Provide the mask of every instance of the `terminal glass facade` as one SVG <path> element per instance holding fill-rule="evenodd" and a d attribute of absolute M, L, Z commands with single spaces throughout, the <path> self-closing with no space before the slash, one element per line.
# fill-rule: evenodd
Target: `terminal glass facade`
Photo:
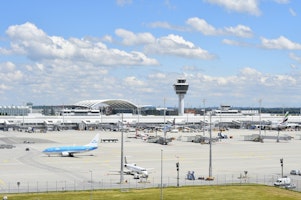
<path fill-rule="evenodd" d="M 0 115 L 5 116 L 27 116 L 30 112 L 31 108 L 28 106 L 0 106 Z"/>

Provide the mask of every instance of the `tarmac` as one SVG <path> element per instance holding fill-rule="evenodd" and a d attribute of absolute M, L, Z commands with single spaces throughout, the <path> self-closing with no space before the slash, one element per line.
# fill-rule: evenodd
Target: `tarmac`
<path fill-rule="evenodd" d="M 9 131 L 0 133 L 0 144 L 11 145 L 10 148 L 0 148 L 0 193 L 53 191 L 70 190 L 83 190 L 101 188 L 120 188 L 120 179 L 128 187 L 158 187 L 161 183 L 165 186 L 199 184 L 217 184 L 243 182 L 257 182 L 272 185 L 275 180 L 282 175 L 292 177 L 294 182 L 297 186 L 298 191 L 301 187 L 301 176 L 293 176 L 289 174 L 292 169 L 301 169 L 300 140 L 301 131 L 281 131 L 280 135 L 287 134 L 293 136 L 292 140 L 276 142 L 276 140 L 265 140 L 261 142 L 244 141 L 244 135 L 258 134 L 259 130 L 231 129 L 224 132 L 229 138 L 212 143 L 212 154 L 211 171 L 209 165 L 210 145 L 190 142 L 181 141 L 185 136 L 198 135 L 203 135 L 203 132 L 183 133 L 168 133 L 167 136 L 175 139 L 167 145 L 148 143 L 142 139 L 131 138 L 135 132 L 124 133 L 123 154 L 127 159 L 129 163 L 135 163 L 139 166 L 146 168 L 150 174 L 148 179 L 141 184 L 130 175 L 120 175 L 121 163 L 121 132 L 109 132 L 97 130 L 89 131 L 78 131 L 74 130 L 62 131 L 53 131 L 45 133 L 30 133 Z M 97 150 L 81 154 L 75 154 L 75 157 L 48 156 L 42 153 L 45 148 L 54 146 L 77 145 L 88 144 L 97 133 L 100 133 L 100 139 L 118 139 L 118 142 L 100 142 Z M 196 180 L 192 181 L 186 179 L 188 171 L 194 172 Z M 277 131 L 262 131 L 261 134 L 277 136 Z M 214 178 L 214 182 L 206 182 L 202 179 L 210 176 Z M 179 162 L 179 179 L 177 179 L 176 163 Z M 152 135 L 163 135 L 162 131 L 155 133 L 146 133 Z M 212 137 L 217 137 L 218 131 L 212 131 Z M 279 162 L 283 157 L 283 169 Z M 207 131 L 204 136 L 210 137 Z"/>

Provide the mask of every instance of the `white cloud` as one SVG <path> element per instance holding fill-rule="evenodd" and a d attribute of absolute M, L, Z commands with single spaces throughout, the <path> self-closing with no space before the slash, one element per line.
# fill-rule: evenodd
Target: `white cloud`
<path fill-rule="evenodd" d="M 190 90 L 187 94 L 199 99 L 199 94 L 205 94 L 205 97 L 210 105 L 219 105 L 220 103 L 227 102 L 231 105 L 240 105 L 247 106 L 247 103 L 254 104 L 254 99 L 263 98 L 266 105 L 273 106 L 280 106 L 287 100 L 287 96 L 298 98 L 293 100 L 297 103 L 301 99 L 298 97 L 299 85 L 301 84 L 301 80 L 298 74 L 289 74 L 285 75 L 277 74 L 267 74 L 250 67 L 245 67 L 240 70 L 238 74 L 226 76 L 213 76 L 200 73 L 192 73 L 187 81 L 190 85 Z M 222 97 L 222 99 L 217 99 L 218 95 Z"/>
<path fill-rule="evenodd" d="M 150 44 L 145 47 L 146 52 L 156 54 L 165 54 L 178 56 L 183 57 L 195 58 L 200 59 L 213 59 L 215 56 L 207 51 L 195 46 L 192 42 L 186 41 L 183 37 L 176 35 L 170 34 L 169 36 L 163 37 L 157 39 L 156 43 Z"/>
<path fill-rule="evenodd" d="M 286 4 L 290 3 L 290 0 L 273 0 L 277 3 L 282 4 Z"/>
<path fill-rule="evenodd" d="M 0 63 L 0 71 L 3 72 L 9 72 L 14 71 L 16 67 L 14 63 L 10 62 L 6 62 L 4 63 Z"/>
<path fill-rule="evenodd" d="M 14 82 L 22 80 L 23 76 L 24 76 L 22 72 L 16 68 L 15 64 L 11 62 L 6 62 L 4 63 L 0 63 L 0 80 L 4 83 L 17 84 Z M 3 83 L 3 88 L 7 88 L 9 87 L 4 87 L 4 85 Z"/>
<path fill-rule="evenodd" d="M 166 8 L 172 9 L 172 10 L 176 8 L 176 6 L 172 5 L 173 4 L 169 1 L 171 0 L 164 0 L 164 4 L 168 7 Z"/>
<path fill-rule="evenodd" d="M 242 37 L 249 38 L 253 36 L 253 32 L 252 32 L 251 28 L 248 27 L 243 25 L 238 25 L 235 27 L 226 27 L 225 30 L 226 33 L 232 35 L 239 37 Z"/>
<path fill-rule="evenodd" d="M 190 18 L 185 22 L 189 25 L 194 29 L 198 31 L 199 31 L 205 35 L 232 35 L 232 36 L 248 38 L 253 36 L 253 32 L 252 32 L 251 28 L 244 25 L 238 25 L 234 27 L 230 26 L 231 27 L 225 27 L 221 29 L 218 29 L 213 26 L 209 24 L 208 24 L 206 20 L 195 17 L 194 18 Z"/>
<path fill-rule="evenodd" d="M 148 33 L 142 33 L 134 34 L 133 32 L 123 29 L 117 29 L 115 32 L 116 35 L 122 38 L 123 38 L 122 43 L 125 45 L 131 46 L 134 45 L 138 45 L 152 43 L 155 41 L 155 37 L 152 34 Z"/>
<path fill-rule="evenodd" d="M 11 51 L 7 49 L 0 47 L 0 56 L 2 54 L 3 55 L 7 55 L 11 54 Z"/>
<path fill-rule="evenodd" d="M 150 87 L 146 81 L 140 80 L 136 77 L 134 76 L 130 76 L 123 79 L 124 90 L 125 90 L 130 94 L 128 95 L 133 96 L 133 93 L 139 94 L 143 93 L 144 95 L 147 94 L 153 94 L 154 90 L 155 92 L 154 88 Z"/>
<path fill-rule="evenodd" d="M 124 6 L 130 4 L 132 4 L 132 0 L 116 0 L 117 5 L 120 6 Z"/>
<path fill-rule="evenodd" d="M 157 65 L 158 63 L 155 59 L 149 58 L 141 52 L 128 52 L 117 49 L 111 49 L 101 42 L 95 42 L 85 39 L 71 38 L 67 40 L 61 37 L 53 36 L 49 36 L 40 29 L 38 29 L 33 23 L 27 23 L 20 25 L 10 26 L 6 32 L 11 41 L 11 47 L 10 51 L 18 54 L 25 55 L 32 60 L 36 61 L 49 60 L 53 60 L 60 59 L 62 62 L 67 59 L 72 60 L 73 62 L 77 61 L 91 63 L 95 65 L 111 66 L 118 65 Z M 143 38 L 144 34 L 139 38 Z"/>
<path fill-rule="evenodd" d="M 301 56 L 299 56 L 294 53 L 289 53 L 289 57 L 294 60 L 298 62 L 299 63 L 301 63 Z"/>
<path fill-rule="evenodd" d="M 296 50 L 300 50 L 301 48 L 301 44 L 290 41 L 290 40 L 283 36 L 278 37 L 280 38 L 274 39 L 267 39 L 262 37 L 261 40 L 262 45 L 264 48 L 271 49 L 279 49 Z"/>
<path fill-rule="evenodd" d="M 77 38 L 71 38 L 67 39 L 57 36 L 49 36 L 43 30 L 39 29 L 32 23 L 24 23 L 26 24 L 12 26 L 8 28 L 6 32 L 9 40 L 10 48 L 2 49 L 1 52 L 6 51 L 12 55 L 21 57 L 24 63 L 20 62 L 17 67 L 15 63 L 4 63 L 0 64 L 0 73 L 1 85 L 0 94 L 5 89 L 10 88 L 14 93 L 18 93 L 18 99 L 14 102 L 23 101 L 30 101 L 41 102 L 44 104 L 56 102 L 60 103 L 64 102 L 73 103 L 79 100 L 85 99 L 100 98 L 99 95 L 103 98 L 120 98 L 127 94 L 126 86 L 122 84 L 122 75 L 118 75 L 113 71 L 109 71 L 113 67 L 119 69 L 124 66 L 133 66 L 158 65 L 158 61 L 149 57 L 142 52 L 138 51 L 132 51 L 128 52 L 120 49 L 108 48 L 101 38 L 86 37 L 81 39 Z M 139 80 L 133 81 L 136 85 L 142 84 L 140 90 L 148 90 Z M 107 41 L 112 41 L 107 35 Z"/>
<path fill-rule="evenodd" d="M 111 42 L 109 43 L 113 42 L 113 40 L 111 36 L 110 35 L 106 35 L 101 39 L 105 42 Z"/>
<path fill-rule="evenodd" d="M 154 74 L 150 74 L 149 73 L 148 78 L 153 79 L 165 79 L 166 78 L 166 74 L 162 73 L 156 73 Z"/>
<path fill-rule="evenodd" d="M 253 77 L 251 78 L 261 77 L 262 75 L 263 74 L 255 69 L 248 67 L 246 67 L 242 69 L 241 68 L 240 73 L 241 77 Z"/>
<path fill-rule="evenodd" d="M 122 29 L 116 29 L 115 34 L 122 38 L 122 43 L 127 46 L 140 45 L 145 45 L 145 52 L 149 54 L 162 54 L 175 55 L 181 57 L 186 57 L 202 59 L 213 59 L 214 56 L 207 52 L 207 51 L 195 46 L 192 42 L 184 40 L 184 38 L 180 36 L 171 34 L 167 36 L 156 39 L 152 34 L 148 33 L 140 33 L 136 34 L 130 31 Z"/>
<path fill-rule="evenodd" d="M 259 0 L 204 0 L 204 1 L 209 3 L 218 5 L 223 7 L 227 9 L 228 10 L 242 13 L 246 13 L 257 16 L 261 14 L 259 7 Z"/>
<path fill-rule="evenodd" d="M 196 30 L 201 32 L 205 35 L 218 35 L 220 31 L 218 30 L 214 27 L 206 22 L 206 20 L 195 17 L 187 20 L 186 23 L 193 27 Z"/>
<path fill-rule="evenodd" d="M 301 80 L 297 73 L 285 75 L 265 74 L 251 67 L 244 68 L 237 74 L 226 76 L 213 76 L 200 73 L 206 65 L 202 62 L 182 64 L 177 62 L 178 70 L 160 67 L 152 68 L 148 71 L 139 71 L 138 67 L 134 67 L 133 74 L 127 75 L 119 73 L 125 70 L 123 66 L 140 66 L 152 63 L 158 64 L 157 60 L 149 58 L 147 53 L 162 55 L 168 55 L 201 59 L 211 59 L 216 58 L 212 54 L 180 36 L 172 34 L 167 36 L 151 39 L 151 43 L 146 43 L 147 34 L 141 33 L 135 33 L 121 29 L 123 39 L 130 38 L 128 45 L 146 44 L 145 49 L 146 53 L 135 51 L 130 52 L 107 47 L 102 38 L 71 38 L 67 39 L 57 36 L 50 36 L 32 24 L 23 24 L 7 30 L 8 36 L 11 47 L 3 50 L 19 55 L 18 64 L 11 62 L 0 63 L 0 77 L 2 81 L 0 85 L 0 93 L 6 96 L 10 92 L 18 95 L 16 102 L 31 101 L 38 104 L 71 103 L 84 99 L 129 98 L 133 97 L 141 103 L 158 105 L 159 101 L 163 102 L 163 97 L 168 97 L 167 105 L 175 105 L 178 99 L 173 90 L 172 85 L 178 77 L 184 74 L 190 86 L 186 99 L 192 102 L 196 99 L 206 98 L 209 102 L 211 97 L 218 96 L 223 98 L 217 98 L 216 102 L 210 102 L 210 105 L 217 105 L 227 100 L 232 105 L 239 105 L 247 106 L 251 99 L 259 96 L 265 99 L 271 99 L 271 104 L 264 102 L 268 105 L 283 105 L 282 96 L 298 94 Z M 222 43 L 241 46 L 245 44 L 226 39 Z M 301 63 L 300 55 L 291 53 L 289 57 Z M 231 35 L 223 27 L 224 35 Z M 229 32 L 240 32 L 233 27 Z M 108 36 L 108 41 L 113 42 L 112 37 Z M 274 48 L 278 40 L 271 45 Z M 27 30 L 26 34 L 22 35 L 23 30 Z M 275 85 L 279 91 L 274 90 Z M 281 45 L 289 47 L 293 45 Z M 125 48 L 130 49 L 131 45 Z"/>
<path fill-rule="evenodd" d="M 223 39 L 222 42 L 223 44 L 235 46 L 247 46 L 247 44 L 245 43 L 234 40 L 227 39 Z"/>
<path fill-rule="evenodd" d="M 37 68 L 42 71 L 46 68 L 45 67 L 44 65 L 40 63 L 36 63 Z"/>
<path fill-rule="evenodd" d="M 296 65 L 292 64 L 290 64 L 290 66 L 292 69 L 296 69 L 298 67 Z"/>
<path fill-rule="evenodd" d="M 145 83 L 143 81 L 139 80 L 135 77 L 133 76 L 129 76 L 131 77 L 126 77 L 124 80 L 124 84 L 128 86 L 140 87 L 145 85 Z"/>
<path fill-rule="evenodd" d="M 10 87 L 4 84 L 0 84 L 0 93 L 3 93 L 4 90 L 9 90 L 10 88 Z"/>
<path fill-rule="evenodd" d="M 186 71 L 194 71 L 198 69 L 194 66 L 183 66 L 183 70 Z"/>
<path fill-rule="evenodd" d="M 297 13 L 291 8 L 289 8 L 289 11 L 291 15 L 295 17 L 296 15 L 297 17 Z"/>
<path fill-rule="evenodd" d="M 171 30 L 182 31 L 187 31 L 187 29 L 183 27 L 171 25 L 170 23 L 166 22 L 156 21 L 158 22 L 155 22 L 148 24 L 149 27 L 154 28 L 162 28 Z"/>

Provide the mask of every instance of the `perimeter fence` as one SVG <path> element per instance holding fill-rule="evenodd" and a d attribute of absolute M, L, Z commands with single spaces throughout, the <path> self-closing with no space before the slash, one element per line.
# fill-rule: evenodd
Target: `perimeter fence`
<path fill-rule="evenodd" d="M 163 178 L 161 183 L 161 179 L 156 178 L 150 178 L 146 181 L 141 181 L 137 179 L 127 179 L 124 183 L 120 184 L 117 179 L 106 179 L 94 181 L 89 180 L 77 181 L 66 181 L 62 180 L 58 181 L 45 181 L 41 180 L 34 182 L 11 182 L 4 184 L 0 184 L 0 193 L 4 194 L 13 193 L 30 193 L 53 192 L 78 191 L 89 190 L 114 189 L 128 190 L 131 189 L 142 189 L 151 188 L 191 186 L 214 185 L 233 185 L 256 184 L 261 184 L 266 185 L 273 186 L 274 182 L 280 177 L 276 176 L 242 176 L 238 177 L 234 175 L 217 175 L 213 180 L 199 179 L 194 180 L 171 178 Z M 301 192 L 301 179 L 291 178 L 292 183 L 295 187 L 290 189 Z"/>

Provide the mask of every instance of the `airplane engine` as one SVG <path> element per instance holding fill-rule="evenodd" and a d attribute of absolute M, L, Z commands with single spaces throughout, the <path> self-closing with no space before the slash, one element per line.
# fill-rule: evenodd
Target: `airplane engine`
<path fill-rule="evenodd" d="M 62 152 L 62 154 L 61 152 L 62 156 L 69 156 L 71 155 L 67 152 Z"/>

